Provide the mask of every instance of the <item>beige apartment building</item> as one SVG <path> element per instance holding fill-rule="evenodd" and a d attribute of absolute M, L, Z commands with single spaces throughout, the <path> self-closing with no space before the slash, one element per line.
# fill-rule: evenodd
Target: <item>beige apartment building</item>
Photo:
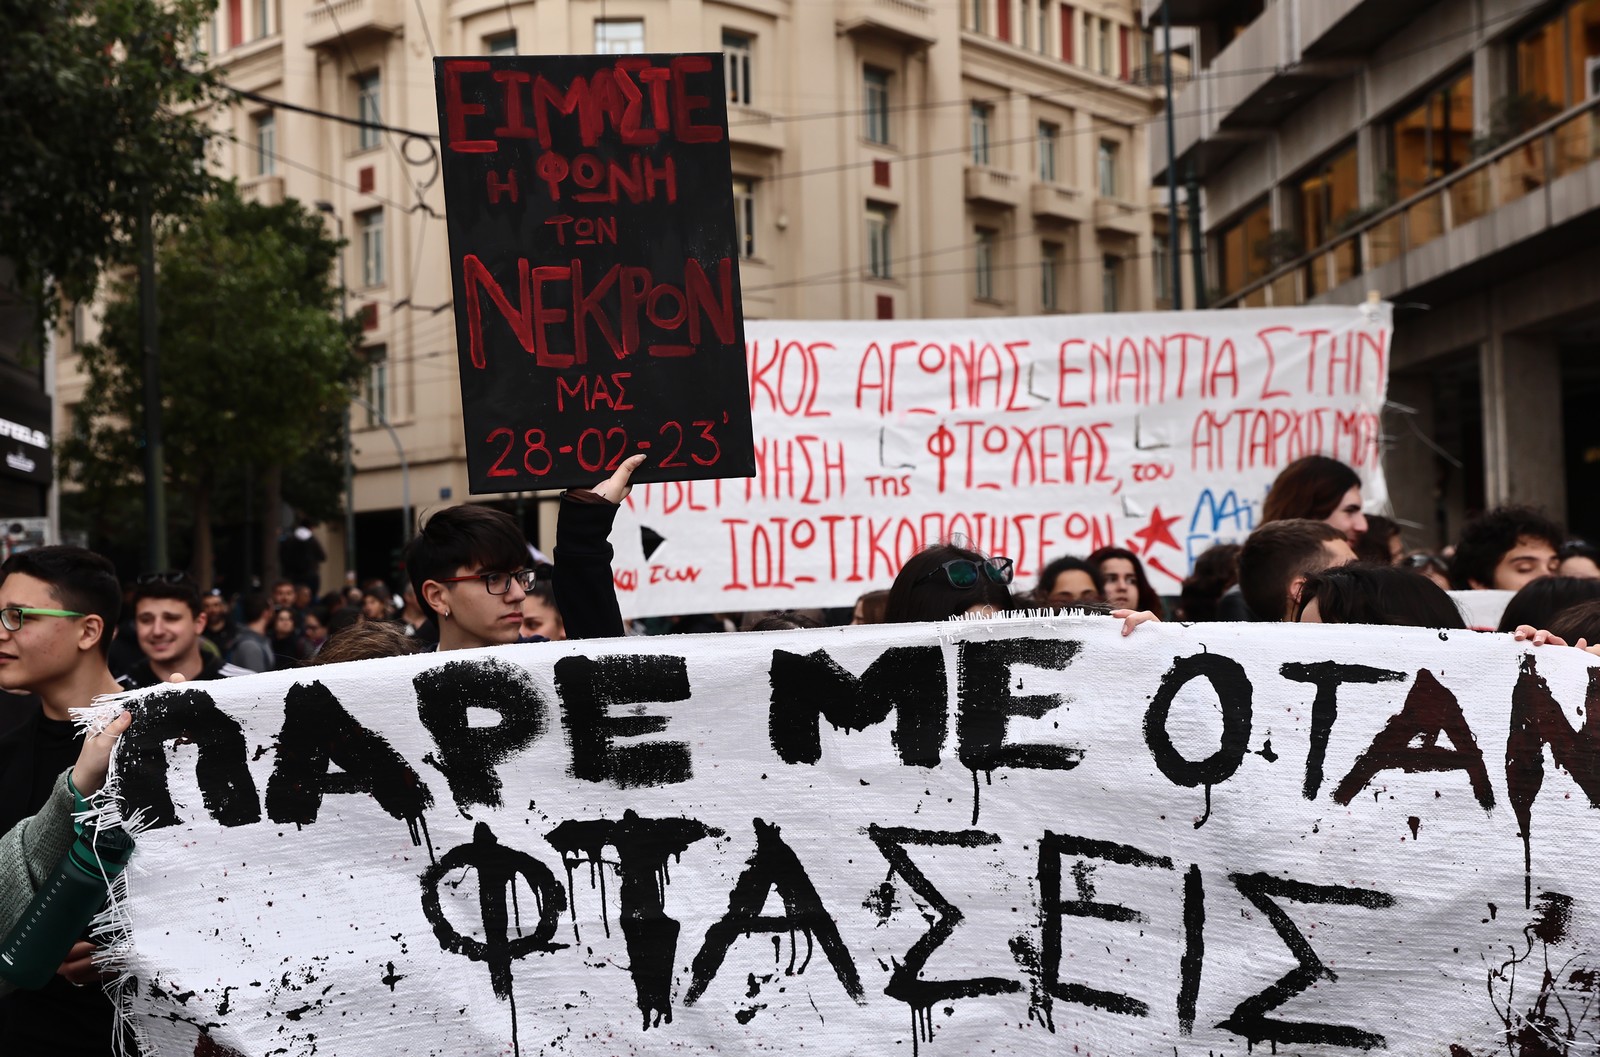
<path fill-rule="evenodd" d="M 1164 7 L 1199 40 L 1195 75 L 1175 99 L 1177 173 L 1201 182 L 1212 303 L 1230 306 L 1354 303 L 1372 290 L 1397 303 L 1385 459 L 1394 506 L 1414 545 L 1436 547 L 1455 538 L 1464 516 L 1513 500 L 1543 506 L 1578 535 L 1600 538 L 1600 424 L 1589 401 L 1600 393 L 1600 95 L 1600 0 L 1144 0 L 1144 16 L 1158 21 Z M 1164 181 L 1168 160 L 1164 137 L 1151 137 L 1153 176 Z"/>
<path fill-rule="evenodd" d="M 418 511 L 468 497 L 457 384 L 452 289 L 436 149 L 434 55 L 715 51 L 725 55 L 744 309 L 747 318 L 901 318 L 1152 309 L 1166 298 L 1164 197 L 1152 190 L 1146 139 L 1159 106 L 1159 86 L 1148 87 L 1149 45 L 1130 0 L 422 0 L 223 0 L 201 43 L 231 86 L 251 94 L 218 116 L 217 165 L 262 201 L 293 197 L 322 209 L 350 242 L 344 265 L 350 310 L 364 321 L 370 370 L 362 401 L 353 409 L 357 556 L 362 576 L 385 573 L 400 536 L 402 491 Z M 61 368 L 58 407 L 70 406 L 82 384 L 68 355 Z M 531 538 L 542 540 L 534 495 L 503 501 L 524 516 Z M 328 574 L 339 572 L 343 526 L 330 526 Z"/>

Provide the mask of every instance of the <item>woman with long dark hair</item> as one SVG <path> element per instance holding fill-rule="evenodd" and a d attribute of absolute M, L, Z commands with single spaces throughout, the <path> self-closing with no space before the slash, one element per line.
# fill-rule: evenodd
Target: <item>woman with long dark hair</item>
<path fill-rule="evenodd" d="M 1099 570 L 1103 583 L 1102 593 L 1105 601 L 1115 609 L 1142 610 L 1151 612 L 1164 619 L 1164 607 L 1160 596 L 1150 583 L 1140 559 L 1133 551 L 1118 547 L 1103 547 L 1090 554 L 1087 560 Z"/>
<path fill-rule="evenodd" d="M 884 623 L 937 621 L 968 613 L 1002 613 L 1012 608 L 1011 584 L 1015 569 L 1010 558 L 988 557 L 977 551 L 947 543 L 930 545 L 909 559 L 901 569 L 890 589 L 884 616 Z"/>
<path fill-rule="evenodd" d="M 1344 532 L 1348 541 L 1354 544 L 1368 528 L 1362 509 L 1361 480 L 1353 469 L 1340 461 L 1325 456 L 1313 455 L 1291 462 L 1274 480 L 1263 505 L 1262 523 L 1301 518 L 1326 522 Z"/>

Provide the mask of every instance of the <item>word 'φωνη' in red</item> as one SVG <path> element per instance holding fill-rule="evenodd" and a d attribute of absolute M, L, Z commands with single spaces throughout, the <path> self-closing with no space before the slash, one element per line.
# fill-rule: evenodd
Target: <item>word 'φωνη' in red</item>
<path fill-rule="evenodd" d="M 467 253 L 462 262 L 470 363 L 477 369 L 487 368 L 481 298 L 486 293 L 525 351 L 534 355 L 540 367 L 564 368 L 588 363 L 590 336 L 597 333 L 618 361 L 631 356 L 640 347 L 641 319 L 660 333 L 685 332 L 683 341 L 650 343 L 646 352 L 655 357 L 690 357 L 701 344 L 705 322 L 723 345 L 736 342 L 731 260 L 722 258 L 710 275 L 697 259 L 685 259 L 682 287 L 657 281 L 648 267 L 613 264 L 594 281 L 585 277 L 583 261 L 573 258 L 568 265 L 533 265 L 526 257 L 517 260 L 516 306 L 477 255 Z M 616 318 L 607 315 L 606 302 L 616 299 Z M 564 333 L 552 342 L 549 328 L 559 325 Z M 564 296 L 567 308 L 548 303 Z"/>
<path fill-rule="evenodd" d="M 577 118 L 579 137 L 584 147 L 595 147 L 608 132 L 629 147 L 655 145 L 665 135 L 685 144 L 717 143 L 726 133 L 720 125 L 698 123 L 699 112 L 710 107 L 710 97 L 691 92 L 688 79 L 711 72 L 713 63 L 703 55 L 674 55 L 664 67 L 641 57 L 621 59 L 612 67 L 595 72 L 591 77 L 576 76 L 564 87 L 524 70 L 492 69 L 490 62 L 479 60 L 448 60 L 443 65 L 446 149 L 460 153 L 496 153 L 504 140 L 534 140 L 546 151 L 554 142 L 551 126 L 556 117 Z M 480 79 L 486 74 L 495 84 L 485 94 L 485 102 L 469 102 L 463 91 L 464 78 Z M 482 118 L 469 131 L 468 118 Z"/>

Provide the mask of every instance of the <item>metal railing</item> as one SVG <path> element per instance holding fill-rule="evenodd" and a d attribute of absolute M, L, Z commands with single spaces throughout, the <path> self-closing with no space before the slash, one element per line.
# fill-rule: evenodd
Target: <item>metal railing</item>
<path fill-rule="evenodd" d="M 1217 307 L 1254 307 L 1300 305 L 1360 275 L 1400 261 L 1399 289 L 1408 288 L 1405 255 L 1497 210 L 1534 194 L 1547 193 L 1552 183 L 1600 158 L 1600 100 L 1599 96 L 1573 108 L 1491 150 L 1465 166 L 1339 233 L 1332 240 L 1217 298 Z M 1549 220 L 1551 205 L 1547 194 L 1544 219 Z"/>

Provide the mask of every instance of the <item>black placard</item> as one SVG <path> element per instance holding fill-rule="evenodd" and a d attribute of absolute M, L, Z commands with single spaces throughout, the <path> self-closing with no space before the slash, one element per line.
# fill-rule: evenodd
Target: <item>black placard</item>
<path fill-rule="evenodd" d="M 754 476 L 754 465 L 733 207 L 723 63 L 717 54 L 465 57 L 435 59 L 467 458 L 473 494 L 593 485 L 631 454 L 648 456 L 636 482 Z"/>

